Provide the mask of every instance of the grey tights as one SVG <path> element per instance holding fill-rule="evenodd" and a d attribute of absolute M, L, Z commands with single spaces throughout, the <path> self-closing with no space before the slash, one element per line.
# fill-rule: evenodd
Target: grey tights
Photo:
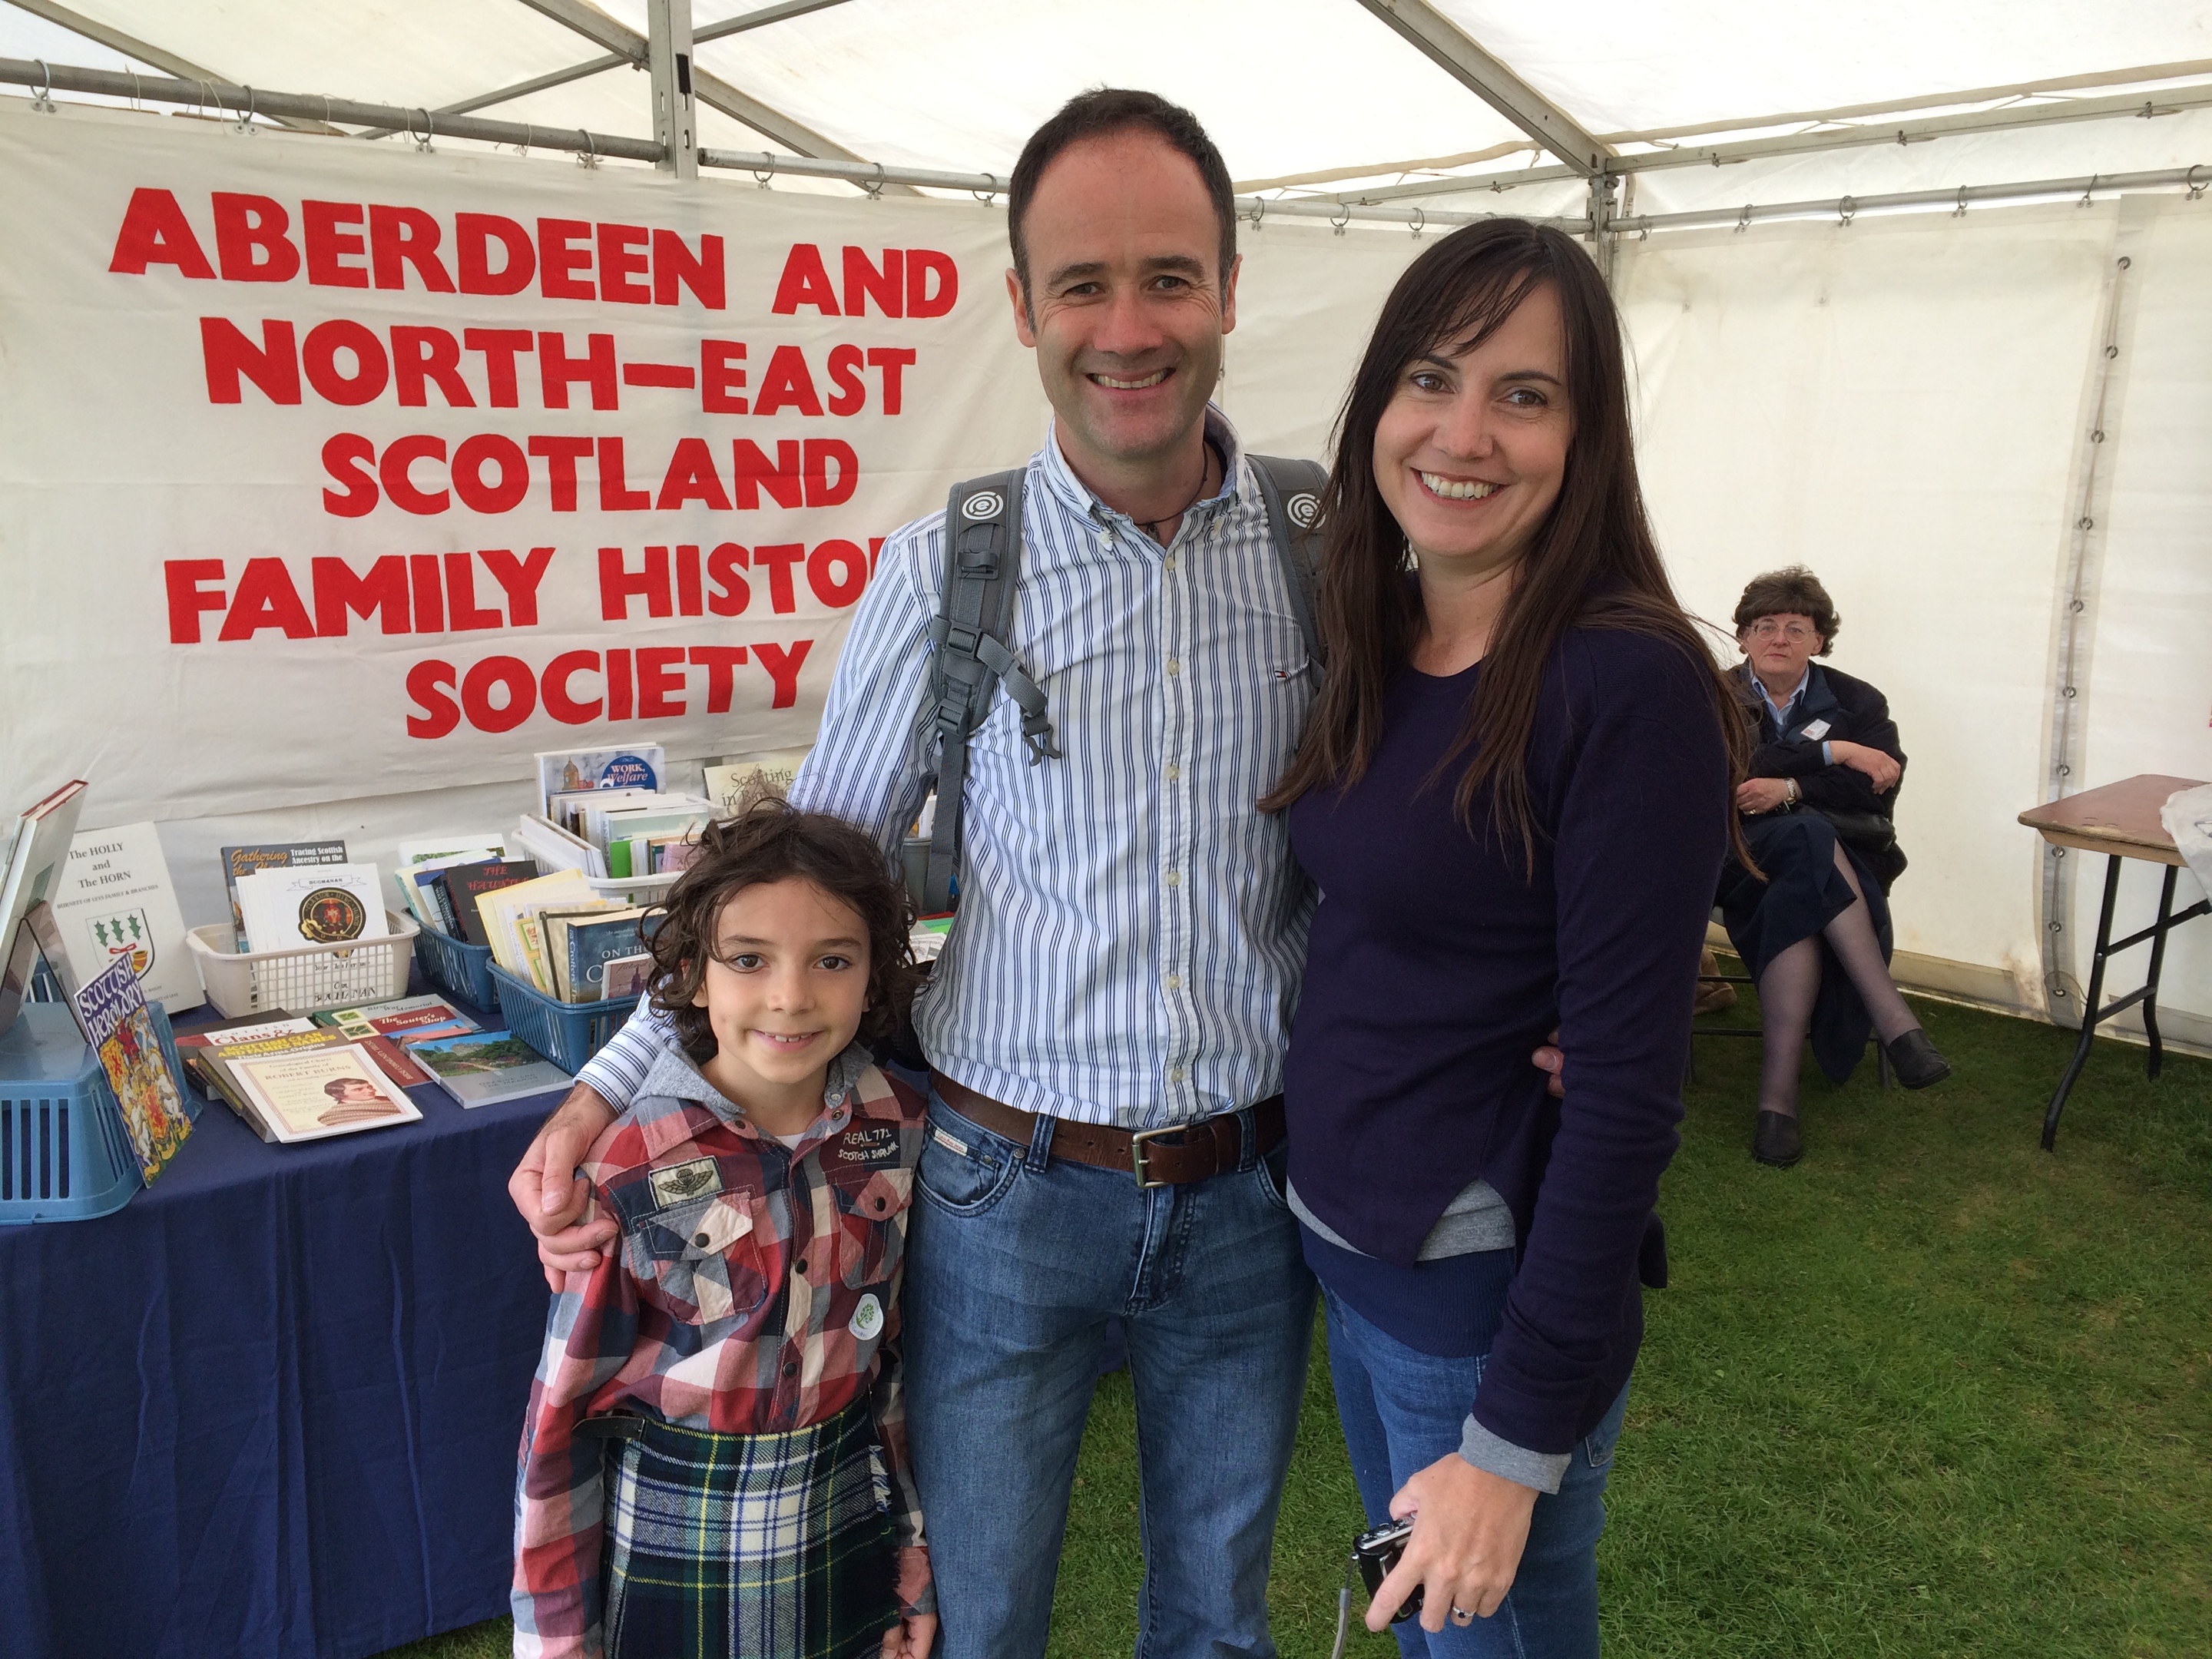
<path fill-rule="evenodd" d="M 1825 937 L 1871 1014 L 1876 1035 L 1886 1043 L 1920 1025 L 1890 977 L 1856 872 L 1839 844 L 1834 854 L 1838 871 L 1855 895 L 1852 905 L 1827 923 L 1821 936 L 1807 937 L 1778 954 L 1758 979 L 1762 1018 L 1763 1059 L 1759 1109 L 1796 1116 L 1802 1053 L 1821 979 L 1820 937 Z"/>

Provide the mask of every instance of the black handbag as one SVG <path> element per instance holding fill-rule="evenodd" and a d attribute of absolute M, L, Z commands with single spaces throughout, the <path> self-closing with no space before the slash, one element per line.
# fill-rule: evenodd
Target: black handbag
<path fill-rule="evenodd" d="M 1897 842 L 1893 820 L 1879 813 L 1861 810 L 1808 807 L 1829 822 L 1839 840 L 1847 848 L 1861 856 L 1875 872 L 1886 892 L 1909 862 Z"/>

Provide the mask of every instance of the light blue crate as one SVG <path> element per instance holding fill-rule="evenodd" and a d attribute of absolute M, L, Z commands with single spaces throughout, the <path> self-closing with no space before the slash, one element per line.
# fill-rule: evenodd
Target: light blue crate
<path fill-rule="evenodd" d="M 25 1004 L 15 1025 L 0 1038 L 0 1224 L 94 1218 L 122 1208 L 143 1183 L 115 1097 L 94 1050 L 86 1044 L 68 1007 L 56 1002 L 32 1001 Z M 149 1009 L 172 1079 L 182 1078 L 178 1054 L 166 1012 L 155 1003 Z M 196 1116 L 198 1102 L 179 1084 L 187 1115 Z"/>

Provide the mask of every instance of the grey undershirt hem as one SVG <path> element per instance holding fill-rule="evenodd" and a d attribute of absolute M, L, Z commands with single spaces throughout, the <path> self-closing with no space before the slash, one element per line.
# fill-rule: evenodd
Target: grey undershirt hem
<path fill-rule="evenodd" d="M 1478 1177 L 1455 1195 L 1426 1236 L 1417 1255 L 1417 1261 L 1429 1261 L 1516 1246 L 1513 1217 L 1504 1200 L 1487 1182 Z M 1293 1184 L 1286 1181 L 1285 1196 L 1287 1205 L 1300 1221 L 1327 1243 L 1355 1254 L 1367 1255 L 1316 1217 L 1299 1200 Z"/>
<path fill-rule="evenodd" d="M 1416 1260 L 1426 1262 L 1516 1246 L 1513 1218 L 1504 1200 L 1488 1182 L 1478 1177 L 1455 1195 L 1423 1242 Z M 1463 1425 L 1460 1455 L 1474 1467 L 1545 1493 L 1558 1492 L 1572 1454 L 1541 1454 L 1518 1446 L 1485 1429 L 1470 1413 Z M 1365 1255 L 1314 1215 L 1299 1200 L 1293 1183 L 1285 1182 L 1285 1199 L 1297 1218 L 1325 1242 L 1354 1254 Z"/>
<path fill-rule="evenodd" d="M 1528 1450 L 1501 1438 L 1483 1426 L 1470 1414 L 1464 1422 L 1459 1455 L 1472 1466 L 1541 1492 L 1556 1495 L 1571 1462 L 1571 1453 L 1544 1454 Z"/>

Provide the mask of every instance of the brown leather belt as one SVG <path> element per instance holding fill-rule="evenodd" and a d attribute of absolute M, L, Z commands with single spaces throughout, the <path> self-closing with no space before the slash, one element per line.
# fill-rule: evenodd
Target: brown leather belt
<path fill-rule="evenodd" d="M 1048 1152 L 1053 1158 L 1134 1174 L 1140 1188 L 1182 1184 L 1237 1170 L 1243 1162 L 1242 1131 L 1234 1111 L 1185 1124 L 1136 1132 L 1055 1118 Z M 981 1127 L 1025 1146 L 1034 1142 L 1037 1116 L 985 1097 L 940 1073 L 932 1073 L 938 1091 L 950 1105 Z M 1279 1093 L 1251 1106 L 1257 1156 L 1265 1156 L 1281 1142 L 1285 1133 L 1283 1098 Z"/>

